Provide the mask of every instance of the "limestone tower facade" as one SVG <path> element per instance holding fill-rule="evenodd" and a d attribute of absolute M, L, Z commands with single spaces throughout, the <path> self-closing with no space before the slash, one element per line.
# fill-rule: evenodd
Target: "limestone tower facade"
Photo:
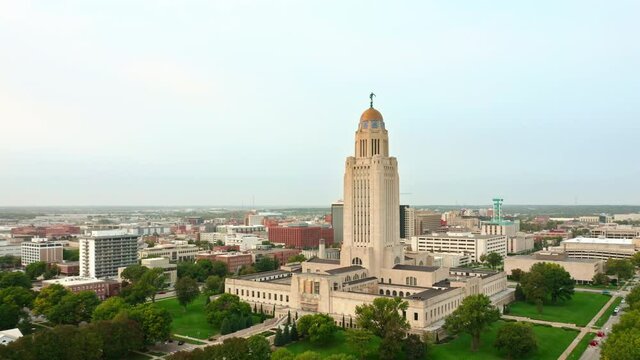
<path fill-rule="evenodd" d="M 344 216 L 343 221 L 344 237 L 341 252 L 341 266 L 361 265 L 369 269 L 371 275 L 380 277 L 380 269 L 391 268 L 396 264 L 401 264 L 404 259 L 403 248 L 399 241 L 399 180 L 396 157 L 389 157 L 389 144 L 388 135 L 382 114 L 373 107 L 371 102 L 371 106 L 362 113 L 355 136 L 355 154 L 346 159 L 344 181 Z"/>

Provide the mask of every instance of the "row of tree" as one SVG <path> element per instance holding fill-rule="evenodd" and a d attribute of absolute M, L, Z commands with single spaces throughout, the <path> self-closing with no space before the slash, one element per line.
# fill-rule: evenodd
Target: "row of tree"
<path fill-rule="evenodd" d="M 615 360 L 631 360 L 640 359 L 640 286 L 636 286 L 626 297 L 626 301 L 629 307 L 627 312 L 621 315 L 619 322 L 614 325 L 606 341 L 603 345 L 601 351 L 601 358 Z"/>
<path fill-rule="evenodd" d="M 254 335 L 246 339 L 244 338 L 231 338 L 227 339 L 221 344 L 194 349 L 193 351 L 181 351 L 169 356 L 167 359 L 172 360 L 207 360 L 214 359 L 237 360 L 269 360 L 271 357 L 271 350 L 269 342 L 262 335 Z"/>
<path fill-rule="evenodd" d="M 177 274 L 178 278 L 189 277 L 197 281 L 202 283 L 210 276 L 214 275 L 222 278 L 227 275 L 227 268 L 224 262 L 216 261 L 211 261 L 207 259 L 200 259 L 195 262 L 185 261 L 177 263 Z"/>
<path fill-rule="evenodd" d="M 129 352 L 143 348 L 144 344 L 144 333 L 138 322 L 122 317 L 111 321 L 100 321 L 79 327 L 71 325 L 60 325 L 50 329 L 44 329 L 32 335 L 27 335 L 5 346 L 0 346 L 0 358 L 8 360 L 36 360 L 40 359 L 59 360 L 75 359 L 94 360 L 114 360 L 126 358 Z"/>

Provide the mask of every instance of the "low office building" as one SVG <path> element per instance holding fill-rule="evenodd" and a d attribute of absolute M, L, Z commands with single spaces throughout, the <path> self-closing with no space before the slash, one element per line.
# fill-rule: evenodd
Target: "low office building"
<path fill-rule="evenodd" d="M 141 250 L 138 253 L 139 259 L 163 257 L 172 261 L 195 261 L 196 255 L 199 251 L 198 247 L 193 244 L 178 245 L 174 244 L 160 244 L 153 247 L 149 247 Z"/>
<path fill-rule="evenodd" d="M 66 278 L 47 280 L 42 280 L 43 288 L 55 284 L 61 285 L 70 291 L 74 293 L 82 291 L 91 291 L 95 292 L 99 299 L 103 300 L 109 297 L 117 295 L 120 292 L 121 286 L 120 282 L 113 280 L 102 280 L 94 278 L 80 277 L 66 277 Z"/>
<path fill-rule="evenodd" d="M 504 257 L 507 257 L 507 237 L 502 235 L 480 235 L 469 233 L 456 233 L 450 232 L 441 234 L 435 233 L 430 235 L 414 236 L 411 240 L 411 247 L 412 251 L 420 252 L 441 253 L 462 253 L 471 255 L 473 262 L 480 262 L 480 257 L 494 251 Z"/>
<path fill-rule="evenodd" d="M 53 263 L 62 262 L 63 258 L 63 246 L 60 242 L 50 241 L 46 238 L 35 238 L 30 241 L 23 242 L 21 245 L 21 262 L 24 267 L 32 263 L 41 261 L 49 263 Z"/>
<path fill-rule="evenodd" d="M 227 246 L 236 246 L 242 251 L 258 248 L 266 239 L 256 236 L 253 234 L 248 234 L 237 233 L 233 234 L 225 234 L 224 239 L 224 244 Z"/>
<path fill-rule="evenodd" d="M 205 259 L 212 261 L 218 261 L 223 262 L 226 266 L 229 273 L 234 273 L 244 266 L 250 266 L 253 262 L 253 257 L 250 253 L 230 252 L 215 252 L 212 251 L 208 252 L 201 252 L 196 255 L 196 260 Z"/>
<path fill-rule="evenodd" d="M 640 238 L 640 227 L 627 225 L 622 225 L 615 224 L 598 227 L 591 229 L 591 237 L 596 238 L 601 237 L 605 238 L 618 239 L 627 239 Z"/>
<path fill-rule="evenodd" d="M 504 270 L 509 276 L 515 268 L 527 272 L 534 264 L 544 262 L 557 264 L 563 267 L 571 276 L 578 283 L 584 284 L 592 282 L 594 275 L 605 271 L 605 261 L 601 259 L 570 258 L 565 252 L 541 251 L 531 255 L 519 255 L 507 257 L 504 261 Z"/>
<path fill-rule="evenodd" d="M 509 237 L 507 240 L 507 252 L 510 254 L 516 254 L 530 251 L 534 249 L 534 235 L 521 232 L 519 232 L 513 237 Z"/>
<path fill-rule="evenodd" d="M 466 253 L 444 253 L 433 253 L 433 259 L 431 265 L 441 267 L 465 267 L 474 262 L 473 255 Z"/>
<path fill-rule="evenodd" d="M 617 258 L 629 258 L 635 254 L 640 247 L 640 238 L 636 239 L 599 238 L 592 238 L 579 237 L 562 241 L 559 246 L 550 248 L 550 250 L 563 252 L 572 258 L 600 259 Z"/>
<path fill-rule="evenodd" d="M 58 263 L 56 264 L 60 272 L 60 274 L 67 276 L 75 276 L 79 275 L 80 264 L 79 261 L 72 262 L 70 261 L 65 261 L 67 262 Z"/>
<path fill-rule="evenodd" d="M 161 257 L 157 258 L 146 258 L 141 260 L 141 265 L 151 269 L 158 268 L 163 269 L 166 281 L 165 282 L 165 288 L 174 288 L 177 280 L 177 265 L 170 263 L 169 259 Z"/>

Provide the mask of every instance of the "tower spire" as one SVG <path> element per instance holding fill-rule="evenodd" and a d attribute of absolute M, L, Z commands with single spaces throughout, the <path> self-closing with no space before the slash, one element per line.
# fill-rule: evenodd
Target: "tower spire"
<path fill-rule="evenodd" d="M 373 108 L 373 97 L 376 96 L 372 91 L 369 96 L 370 98 L 370 108 Z"/>

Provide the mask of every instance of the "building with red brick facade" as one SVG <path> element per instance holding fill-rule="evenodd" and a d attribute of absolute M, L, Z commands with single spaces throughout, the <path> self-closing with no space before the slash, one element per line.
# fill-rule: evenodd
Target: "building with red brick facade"
<path fill-rule="evenodd" d="M 121 283 L 114 280 L 101 280 L 93 278 L 73 277 L 67 277 L 67 278 L 47 280 L 42 280 L 43 288 L 53 284 L 57 284 L 61 285 L 70 291 L 74 293 L 82 291 L 91 291 L 95 292 L 99 299 L 103 300 L 109 297 L 117 295 L 120 291 L 121 287 Z"/>
<path fill-rule="evenodd" d="M 289 225 L 291 226 L 275 227 L 268 228 L 268 238 L 271 243 L 284 243 L 286 247 L 299 249 L 314 248 L 318 247 L 320 239 L 325 239 L 325 244 L 329 245 L 333 243 L 333 228 L 314 226 L 307 226 Z"/>
<path fill-rule="evenodd" d="M 218 261 L 223 262 L 226 266 L 228 272 L 233 273 L 237 271 L 240 267 L 245 266 L 249 266 L 253 263 L 253 259 L 252 255 L 247 253 L 230 252 L 201 252 L 196 255 L 196 261 L 202 259 L 207 259 L 211 261 Z"/>

